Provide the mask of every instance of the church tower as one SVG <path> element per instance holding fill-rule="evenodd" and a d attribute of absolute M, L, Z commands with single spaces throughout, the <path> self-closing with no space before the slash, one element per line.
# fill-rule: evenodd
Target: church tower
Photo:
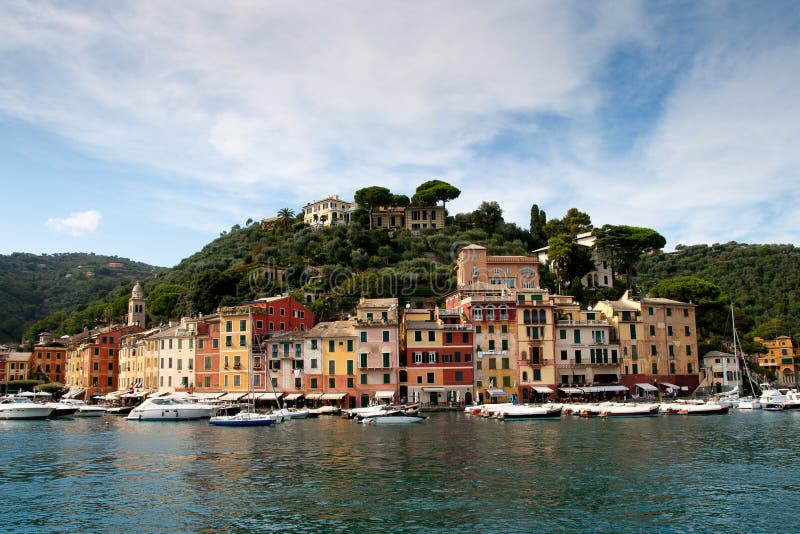
<path fill-rule="evenodd" d="M 146 309 L 146 302 L 144 296 L 144 292 L 139 282 L 137 281 L 132 291 L 128 306 L 128 326 L 135 326 L 135 325 L 143 327 L 145 326 Z"/>

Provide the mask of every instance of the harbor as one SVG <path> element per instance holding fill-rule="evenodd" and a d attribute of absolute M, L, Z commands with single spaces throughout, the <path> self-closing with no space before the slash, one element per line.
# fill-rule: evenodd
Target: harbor
<path fill-rule="evenodd" d="M 789 504 L 800 497 L 796 451 L 800 433 L 800 412 L 734 411 L 730 415 L 707 417 L 668 416 L 637 418 L 571 417 L 511 424 L 458 412 L 433 413 L 421 424 L 380 427 L 360 424 L 341 416 L 292 421 L 273 427 L 231 429 L 211 426 L 204 420 L 184 422 L 134 422 L 115 417 L 35 421 L 0 421 L 0 449 L 5 452 L 0 472 L 0 492 L 8 497 L 0 509 L 0 520 L 8 531 L 293 531 L 454 531 L 482 532 L 590 530 L 595 531 L 754 531 L 791 532 L 800 529 L 800 519 Z"/>

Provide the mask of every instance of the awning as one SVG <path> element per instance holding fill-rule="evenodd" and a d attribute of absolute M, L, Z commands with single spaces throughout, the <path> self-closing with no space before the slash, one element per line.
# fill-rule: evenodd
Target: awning
<path fill-rule="evenodd" d="M 284 400 L 289 401 L 294 401 L 303 396 L 303 394 L 299 393 L 292 393 L 285 396 Z"/>
<path fill-rule="evenodd" d="M 148 394 L 148 392 L 144 392 L 140 391 L 141 392 L 123 394 L 120 398 L 140 398 Z"/>
<path fill-rule="evenodd" d="M 431 392 L 442 393 L 445 391 L 444 387 L 424 387 L 421 389 L 425 392 Z"/>
<path fill-rule="evenodd" d="M 85 389 L 81 388 L 77 388 L 69 391 L 63 398 L 67 398 L 70 399 L 75 398 L 79 396 L 83 393 L 84 393 Z"/>
<path fill-rule="evenodd" d="M 557 389 L 561 390 L 560 391 L 569 395 L 579 394 L 583 394 L 583 392 L 581 389 L 572 387 L 562 387 Z"/>
<path fill-rule="evenodd" d="M 618 385 L 607 385 L 603 386 L 590 386 L 578 388 L 586 393 L 609 392 L 619 392 L 628 391 L 628 388 L 626 386 Z"/>
<path fill-rule="evenodd" d="M 260 393 L 255 395 L 255 400 L 271 400 L 276 401 L 284 394 L 281 392 L 275 392 L 277 393 L 269 392 L 264 393 Z"/>
<path fill-rule="evenodd" d="M 394 391 L 387 390 L 385 391 L 377 391 L 375 394 L 375 398 L 378 399 L 390 399 L 394 397 Z"/>
<path fill-rule="evenodd" d="M 242 398 L 248 394 L 245 392 L 228 392 L 221 396 L 218 400 L 227 401 L 237 401 Z"/>
<path fill-rule="evenodd" d="M 310 393 L 305 396 L 307 400 L 318 400 L 321 398 L 323 394 L 321 393 Z"/>
<path fill-rule="evenodd" d="M 220 397 L 225 394 L 222 392 L 196 392 L 192 395 L 200 399 L 208 400 L 211 399 L 216 399 Z"/>
<path fill-rule="evenodd" d="M 346 393 L 325 393 L 321 395 L 320 399 L 323 400 L 340 400 L 345 397 Z"/>
<path fill-rule="evenodd" d="M 658 388 L 648 383 L 636 383 L 635 386 L 645 391 L 658 391 Z"/>
<path fill-rule="evenodd" d="M 532 386 L 532 389 L 538 393 L 547 394 L 553 393 L 552 389 L 546 386 Z"/>
<path fill-rule="evenodd" d="M 487 389 L 487 394 L 488 394 L 492 397 L 508 396 L 507 395 L 507 394 L 504 390 L 500 389 Z"/>
<path fill-rule="evenodd" d="M 665 386 L 669 389 L 680 390 L 680 386 L 667 382 L 660 382 L 661 385 Z"/>

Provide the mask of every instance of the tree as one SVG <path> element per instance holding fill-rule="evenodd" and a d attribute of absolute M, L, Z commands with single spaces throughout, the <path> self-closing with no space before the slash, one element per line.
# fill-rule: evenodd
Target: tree
<path fill-rule="evenodd" d="M 294 211 L 287 207 L 278 210 L 277 215 L 280 221 L 285 228 L 288 228 L 290 224 L 292 219 L 295 215 Z"/>
<path fill-rule="evenodd" d="M 372 186 L 360 189 L 355 192 L 354 199 L 357 204 L 367 209 L 370 215 L 369 229 L 372 229 L 372 213 L 374 209 L 381 206 L 385 206 L 390 204 L 392 200 L 392 195 L 389 189 L 381 186 Z"/>
<path fill-rule="evenodd" d="M 416 192 L 412 198 L 413 203 L 428 204 L 433 204 L 440 200 L 446 210 L 446 202 L 458 198 L 461 192 L 459 189 L 446 182 L 439 180 L 431 180 L 424 183 L 417 187 Z"/>
<path fill-rule="evenodd" d="M 472 214 L 472 221 L 474 225 L 490 233 L 494 231 L 497 225 L 504 222 L 502 209 L 496 201 L 483 201 L 480 205 Z"/>
<path fill-rule="evenodd" d="M 591 231 L 593 227 L 590 216 L 586 213 L 581 211 L 576 208 L 570 208 L 562 219 L 552 219 L 545 224 L 544 233 L 548 239 L 556 235 L 563 234 L 567 234 L 574 238 L 579 234 Z"/>
<path fill-rule="evenodd" d="M 177 304 L 185 290 L 182 285 L 172 284 L 166 284 L 157 287 L 148 294 L 147 299 L 147 309 L 156 321 L 161 321 L 170 319 L 176 317 L 175 310 Z"/>
<path fill-rule="evenodd" d="M 531 208 L 530 227 L 530 232 L 533 242 L 533 248 L 536 249 L 543 247 L 547 244 L 547 240 L 545 232 L 546 218 L 546 212 L 540 210 L 537 204 L 533 204 Z"/>
<path fill-rule="evenodd" d="M 406 206 L 410 205 L 410 200 L 407 195 L 397 194 L 391 194 L 390 205 L 395 206 Z"/>
<path fill-rule="evenodd" d="M 610 225 L 605 225 L 601 228 L 593 230 L 596 237 L 595 247 L 600 250 L 606 251 L 625 266 L 626 280 L 626 287 L 629 291 L 632 286 L 632 278 L 635 264 L 643 253 L 659 250 L 666 244 L 666 239 L 654 230 L 647 228 L 622 225 L 618 226 Z"/>
<path fill-rule="evenodd" d="M 564 289 L 570 289 L 574 295 L 578 290 L 574 287 L 575 279 L 580 284 L 580 279 L 594 268 L 591 256 L 591 249 L 577 243 L 573 237 L 567 234 L 559 234 L 549 239 L 548 260 L 557 277 L 559 290 Z M 579 292 L 576 296 L 583 294 Z"/>

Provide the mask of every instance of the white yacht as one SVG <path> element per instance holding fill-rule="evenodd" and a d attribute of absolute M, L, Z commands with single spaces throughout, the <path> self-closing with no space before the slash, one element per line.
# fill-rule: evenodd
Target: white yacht
<path fill-rule="evenodd" d="M 760 385 L 762 392 L 759 402 L 764 410 L 771 410 L 775 411 L 783 409 L 783 405 L 788 399 L 787 395 L 788 391 L 787 389 L 775 389 L 770 385 L 766 383 Z"/>
<path fill-rule="evenodd" d="M 35 420 L 48 418 L 53 410 L 52 408 L 44 405 L 35 403 L 28 398 L 16 396 L 6 396 L 0 400 L 0 419 L 11 420 Z"/>
<path fill-rule="evenodd" d="M 180 399 L 166 397 L 164 398 L 152 398 L 145 401 L 141 404 L 133 409 L 126 417 L 127 420 L 139 421 L 161 421 L 192 420 L 196 419 L 209 418 L 215 415 L 216 408 L 211 405 L 190 402 Z"/>
<path fill-rule="evenodd" d="M 83 401 L 84 400 L 69 398 L 62 398 L 60 402 L 63 404 L 67 404 L 77 408 L 77 411 L 72 415 L 75 417 L 100 417 L 105 413 L 107 409 L 105 406 L 97 405 L 90 405 Z"/>

